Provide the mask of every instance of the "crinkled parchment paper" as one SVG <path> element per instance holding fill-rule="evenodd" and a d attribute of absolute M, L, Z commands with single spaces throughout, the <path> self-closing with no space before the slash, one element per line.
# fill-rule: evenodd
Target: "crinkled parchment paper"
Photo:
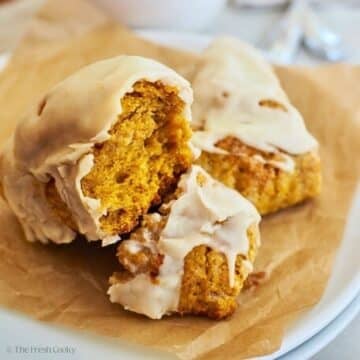
<path fill-rule="evenodd" d="M 187 359 L 198 357 L 205 359 L 238 359 L 272 352 L 279 348 L 285 329 L 298 313 L 319 301 L 328 280 L 335 254 L 341 240 L 350 204 L 360 173 L 360 71 L 359 67 L 338 65 L 313 69 L 278 68 L 277 72 L 288 95 L 304 116 L 308 127 L 320 142 L 323 162 L 324 183 L 322 195 L 318 199 L 265 218 L 262 223 L 262 247 L 256 263 L 256 271 L 266 271 L 267 276 L 261 285 L 246 291 L 239 298 L 240 307 L 231 319 L 219 322 L 193 317 L 169 317 L 157 322 L 123 311 L 121 306 L 110 304 L 106 295 L 108 277 L 116 267 L 113 247 L 102 248 L 79 241 L 67 246 L 45 246 L 25 242 L 20 226 L 5 204 L 0 201 L 0 305 L 22 312 L 40 320 L 64 325 L 163 350 Z M 195 55 L 161 47 L 142 40 L 112 22 L 97 10 L 80 1 L 65 2 L 56 0 L 45 5 L 37 16 L 6 70 L 0 76 L 0 144 L 10 136 L 21 113 L 48 88 L 82 66 L 96 60 L 124 53 L 152 57 L 174 68 L 189 78 L 197 59 Z"/>

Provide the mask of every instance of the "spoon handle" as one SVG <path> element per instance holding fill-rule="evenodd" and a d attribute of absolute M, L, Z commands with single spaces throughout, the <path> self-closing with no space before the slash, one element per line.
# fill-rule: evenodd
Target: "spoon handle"
<path fill-rule="evenodd" d="M 264 50 L 264 54 L 269 61 L 276 63 L 287 64 L 292 63 L 301 44 L 303 34 L 302 27 L 302 18 L 305 7 L 307 3 L 307 0 L 293 0 L 289 6 L 284 16 L 265 36 L 259 44 L 259 47 Z"/>

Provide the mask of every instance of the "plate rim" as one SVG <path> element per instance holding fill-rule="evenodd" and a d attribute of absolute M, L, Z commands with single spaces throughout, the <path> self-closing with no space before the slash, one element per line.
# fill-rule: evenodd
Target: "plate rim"
<path fill-rule="evenodd" d="M 305 342 L 299 346 L 281 356 L 280 356 L 279 360 L 295 360 L 299 354 L 305 359 L 309 359 L 318 353 L 338 337 L 347 327 L 360 313 L 360 294 L 358 294 L 354 300 L 333 320 L 324 328 L 319 332 Z M 304 351 L 306 352 L 304 355 Z"/>

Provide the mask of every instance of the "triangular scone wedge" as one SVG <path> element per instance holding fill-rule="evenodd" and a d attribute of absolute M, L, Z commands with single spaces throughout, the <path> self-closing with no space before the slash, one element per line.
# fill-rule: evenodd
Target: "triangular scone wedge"
<path fill-rule="evenodd" d="M 227 187 L 214 179 L 199 166 L 194 165 L 188 172 L 182 175 L 175 193 L 160 207 L 159 211 L 144 216 L 141 226 L 131 234 L 130 239 L 122 241 L 118 248 L 119 270 L 110 279 L 111 286 L 109 292 L 111 302 L 120 303 L 127 309 L 147 316 L 154 319 L 159 319 L 165 315 L 175 313 L 200 315 L 218 319 L 231 315 L 237 307 L 236 299 L 253 267 L 253 263 L 260 243 L 258 227 L 260 216 L 254 206 L 236 191 Z"/>
<path fill-rule="evenodd" d="M 123 233 L 128 233 L 136 226 L 141 216 L 147 213 L 150 207 L 160 204 L 164 196 L 175 186 L 180 176 L 191 166 L 194 157 L 190 142 L 191 132 L 190 124 L 191 116 L 192 91 L 189 83 L 174 71 L 152 60 L 133 56 L 122 56 L 93 63 L 83 68 L 51 89 L 25 116 L 18 126 L 13 137 L 2 154 L 1 171 L 2 194 L 22 225 L 27 239 L 33 241 L 64 243 L 70 242 L 79 234 L 90 240 L 102 240 L 104 245 L 117 241 Z"/>
<path fill-rule="evenodd" d="M 321 172 L 317 141 L 308 131 L 300 114 L 290 102 L 271 67 L 255 49 L 233 38 L 220 38 L 212 43 L 203 53 L 192 82 L 194 92 L 193 119 L 194 130 L 193 143 L 203 151 L 198 161 L 212 176 L 240 192 L 254 204 L 261 214 L 267 214 L 303 201 L 319 194 L 321 187 Z"/>

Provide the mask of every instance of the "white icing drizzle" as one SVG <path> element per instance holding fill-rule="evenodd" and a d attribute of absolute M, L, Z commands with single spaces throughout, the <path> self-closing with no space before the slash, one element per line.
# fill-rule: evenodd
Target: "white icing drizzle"
<path fill-rule="evenodd" d="M 10 168 L 13 171 L 7 173 L 2 180 L 4 195 L 10 207 L 14 212 L 22 225 L 27 240 L 31 242 L 38 241 L 44 243 L 48 243 L 48 238 L 61 239 L 61 243 L 70 243 L 76 236 L 75 232 L 62 223 L 57 217 L 49 216 L 51 209 L 47 200 L 45 190 L 45 185 L 37 181 L 28 173 L 14 166 L 14 158 L 12 152 L 8 150 L 1 159 L 1 167 L 0 171 L 6 171 Z M 33 203 L 35 197 L 37 201 L 35 207 Z M 19 191 L 19 189 L 26 189 L 26 191 Z M 41 227 L 36 225 L 42 223 Z M 8 142 L 7 146 L 11 145 Z"/>
<path fill-rule="evenodd" d="M 281 153 L 281 157 L 282 155 L 282 160 L 266 159 L 259 154 L 256 154 L 251 157 L 254 159 L 262 163 L 272 165 L 286 172 L 290 172 L 294 171 L 295 167 L 295 165 L 294 161 L 289 155 Z"/>
<path fill-rule="evenodd" d="M 137 241 L 129 240 L 126 243 L 126 247 L 130 254 L 135 254 L 139 252 L 143 249 L 143 245 L 142 247 Z"/>
<path fill-rule="evenodd" d="M 94 162 L 91 150 L 95 144 L 106 141 L 110 136 L 109 131 L 122 113 L 121 100 L 125 94 L 132 91 L 135 83 L 140 80 L 154 82 L 158 81 L 176 88 L 179 96 L 184 102 L 183 116 L 191 122 L 192 91 L 189 83 L 170 68 L 152 60 L 135 56 L 120 56 L 94 63 L 81 69 L 48 91 L 41 102 L 32 106 L 19 124 L 11 141 L 7 147 L 4 156 L 12 159 L 5 171 L 0 173 L 0 180 L 4 185 L 8 203 L 20 221 L 25 231 L 26 237 L 29 241 L 39 240 L 43 242 L 67 243 L 72 241 L 76 235 L 68 226 L 58 219 L 49 208 L 44 192 L 46 183 L 53 177 L 58 192 L 70 211 L 80 233 L 90 241 L 101 240 L 104 246 L 120 240 L 120 236 L 105 233 L 100 227 L 100 218 L 107 213 L 99 199 L 84 196 L 81 186 L 81 180 L 90 172 Z M 190 148 L 196 150 L 189 144 Z"/>
<path fill-rule="evenodd" d="M 193 107 L 193 125 L 200 130 L 195 132 L 192 142 L 197 147 L 207 152 L 227 154 L 225 150 L 219 149 L 215 145 L 218 141 L 230 136 L 236 137 L 246 144 L 265 152 L 276 153 L 281 150 L 291 154 L 302 154 L 317 148 L 317 142 L 307 130 L 300 114 L 291 104 L 272 69 L 255 49 L 235 39 L 229 38 L 220 38 L 214 42 L 203 54 L 201 63 L 192 84 L 195 96 Z M 267 161 L 270 163 L 287 171 L 291 171 L 295 167 L 289 164 L 289 157 L 283 159 L 287 164 L 283 165 L 277 161 Z M 259 104 L 264 101 L 270 101 L 280 106 L 275 108 Z"/>
<path fill-rule="evenodd" d="M 236 258 L 239 253 L 247 256 L 249 248 L 249 241 L 247 231 L 250 225 L 259 223 L 260 217 L 254 206 L 237 192 L 212 179 L 203 169 L 195 165 L 181 178 L 179 184 L 182 194 L 179 198 L 171 203 L 171 209 L 166 224 L 161 233 L 157 246 L 159 252 L 165 256 L 156 283 L 152 282 L 148 274 L 139 274 L 126 283 L 118 283 L 111 286 L 108 292 L 111 301 L 120 303 L 127 309 L 146 315 L 151 318 L 158 319 L 165 314 L 177 311 L 180 294 L 183 271 L 184 259 L 193 248 L 200 245 L 206 245 L 224 254 L 227 258 L 229 273 L 229 285 L 234 286 L 234 280 Z M 251 272 L 251 264 L 248 260 L 246 266 L 247 271 Z M 201 176 L 200 181 L 197 176 Z"/>

